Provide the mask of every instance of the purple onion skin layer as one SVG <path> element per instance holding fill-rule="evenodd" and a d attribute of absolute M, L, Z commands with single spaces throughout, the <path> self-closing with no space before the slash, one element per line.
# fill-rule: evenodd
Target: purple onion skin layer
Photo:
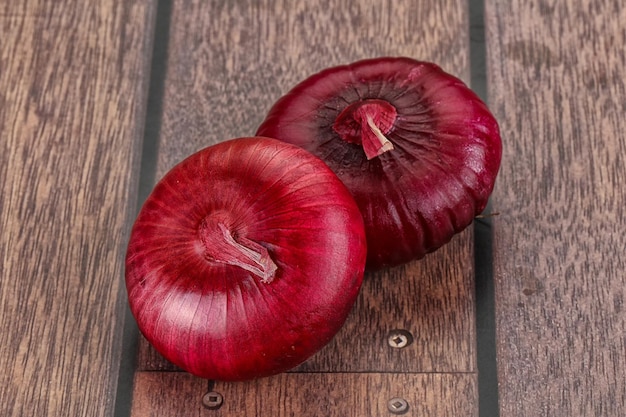
<path fill-rule="evenodd" d="M 133 226 L 126 256 L 126 285 L 131 310 L 143 335 L 169 361 L 196 376 L 224 381 L 245 380 L 277 374 L 300 364 L 330 341 L 343 324 L 355 301 L 361 286 L 366 257 L 366 242 L 362 217 L 349 191 L 322 161 L 298 147 L 272 139 L 255 137 L 233 139 L 201 150 L 175 166 L 156 186 L 144 204 Z M 251 249 L 253 256 L 245 257 L 237 244 Z"/>
<path fill-rule="evenodd" d="M 257 131 L 258 135 L 269 136 L 302 147 L 325 161 L 346 185 L 354 197 L 364 218 L 368 247 L 367 270 L 402 264 L 420 258 L 444 245 L 457 233 L 466 228 L 485 207 L 491 194 L 500 165 L 502 150 L 498 124 L 483 101 L 459 79 L 445 72 L 437 65 L 402 57 L 386 57 L 365 60 L 324 70 L 303 81 L 276 102 Z M 355 126 L 345 124 L 345 114 L 364 103 L 374 106 L 381 101 L 389 102 L 396 111 L 391 115 L 383 108 L 372 113 L 375 124 L 382 128 L 385 137 L 393 144 L 393 148 L 368 160 L 361 145 L 337 133 Z M 359 129 L 353 130 L 353 134 L 359 137 Z M 388 118 L 395 119 L 389 127 Z"/>

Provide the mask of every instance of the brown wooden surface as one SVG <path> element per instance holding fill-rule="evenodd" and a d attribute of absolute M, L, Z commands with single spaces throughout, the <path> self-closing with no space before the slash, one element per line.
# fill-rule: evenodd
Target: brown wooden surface
<path fill-rule="evenodd" d="M 334 0 L 319 2 L 263 1 L 191 1 L 173 0 L 157 177 L 188 155 L 204 147 L 229 138 L 252 135 L 274 101 L 300 80 L 326 67 L 380 55 L 404 55 L 437 62 L 450 71 L 467 80 L 469 76 L 467 10 L 465 1 L 356 1 Z M 464 410 L 460 415 L 476 415 L 477 400 L 472 239 L 471 231 L 467 230 L 446 247 L 423 261 L 368 276 L 359 300 L 346 325 L 331 344 L 291 374 L 272 380 L 272 391 L 289 394 L 289 400 L 266 401 L 268 382 L 224 386 L 224 395 L 248 398 L 248 410 L 224 408 L 221 415 L 254 415 L 260 403 L 267 415 L 286 415 L 304 404 L 325 410 L 322 415 L 379 416 L 380 405 L 368 389 L 373 381 L 386 381 L 389 390 L 419 396 L 425 394 L 409 390 L 403 385 L 413 377 L 420 390 L 430 393 L 425 398 L 417 415 L 449 416 L 451 410 Z M 150 370 L 176 370 L 141 339 L 134 397 L 134 416 L 198 414 L 203 410 L 199 401 L 206 390 L 205 384 L 178 373 L 147 375 Z M 387 333 L 395 328 L 406 329 L 414 334 L 415 342 L 406 349 L 394 350 L 387 345 Z M 311 393 L 318 391 L 324 380 L 341 390 L 313 405 Z M 463 380 L 463 389 L 456 390 L 441 382 Z M 181 389 L 194 401 L 190 402 L 175 400 Z M 388 372 L 406 372 L 413 376 L 386 377 Z M 453 403 L 444 405 L 437 403 L 446 397 Z"/>
<path fill-rule="evenodd" d="M 136 170 L 139 159 L 153 3 L 111 0 L 98 2 L 42 1 L 4 1 L 0 7 L 0 367 L 0 416 L 112 416 L 120 357 L 123 309 L 122 270 L 125 238 L 136 205 Z"/>
<path fill-rule="evenodd" d="M 126 301 L 122 281 L 125 244 L 134 215 L 156 1 L 81 2 L 32 0 L 3 2 L 0 8 L 0 370 L 0 416 L 113 416 L 122 342 L 122 321 Z M 626 140 L 626 6 L 617 1 L 512 2 L 485 0 L 490 106 L 501 124 L 505 154 L 494 197 L 497 346 L 500 416 L 626 416 L 626 276 L 625 272 Z M 393 395 L 408 399 L 412 416 L 469 416 L 478 414 L 477 362 L 471 230 L 420 262 L 369 275 L 348 323 L 328 347 L 293 372 L 253 382 L 214 385 L 226 397 L 222 410 L 208 411 L 200 404 L 209 382 L 178 371 L 141 341 L 134 390 L 132 416 L 225 415 L 388 415 L 385 404 Z M 231 137 L 251 135 L 273 102 L 299 80 L 324 67 L 379 55 L 405 55 L 434 61 L 468 81 L 468 17 L 466 1 L 227 1 L 173 0 L 157 177 L 195 150 Z M 416 342 L 398 351 L 386 346 L 387 332 L 396 327 L 412 331 Z"/>
<path fill-rule="evenodd" d="M 234 416 L 285 417 L 289 416 L 312 417 L 340 415 L 345 416 L 385 416 L 392 415 L 388 410 L 388 401 L 398 398 L 404 399 L 410 405 L 406 417 L 455 416 L 473 416 L 477 407 L 476 390 L 476 380 L 472 374 L 383 374 L 325 373 L 307 374 L 289 373 L 246 383 L 217 383 L 210 389 L 223 395 L 223 405 L 217 410 L 207 410 L 201 404 L 203 395 L 209 391 L 207 382 L 182 373 L 162 372 L 142 372 L 137 375 L 136 400 L 133 404 L 132 415 L 146 417 L 177 416 L 212 416 L 219 417 Z"/>
<path fill-rule="evenodd" d="M 621 1 L 590 1 L 548 2 L 533 0 L 521 2 L 486 0 L 487 47 L 491 106 L 500 121 L 505 141 L 503 167 L 494 198 L 494 207 L 500 214 L 495 221 L 495 252 L 500 400 L 501 416 L 626 416 L 626 215 L 626 135 L 626 4 Z"/>

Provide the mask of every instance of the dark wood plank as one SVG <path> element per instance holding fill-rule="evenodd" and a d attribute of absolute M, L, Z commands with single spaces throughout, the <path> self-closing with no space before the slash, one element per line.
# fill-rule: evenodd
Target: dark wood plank
<path fill-rule="evenodd" d="M 534 0 L 513 3 L 506 1 L 486 0 L 488 44 L 489 100 L 501 123 L 505 147 L 502 171 L 494 197 L 494 209 L 501 213 L 495 220 L 495 254 L 500 402 L 502 416 L 626 416 L 626 282 L 625 241 L 626 171 L 624 157 L 626 153 L 626 91 L 624 81 L 626 77 L 626 5 L 620 1 L 549 2 Z"/>
<path fill-rule="evenodd" d="M 190 1 L 174 0 L 164 96 L 157 178 L 188 155 L 204 147 L 229 138 L 252 135 L 274 101 L 300 80 L 323 68 L 369 57 L 388 55 L 404 55 L 436 62 L 464 79 L 469 79 L 467 13 L 466 2 L 458 0 L 424 2 L 404 1 L 357 1 L 329 0 L 317 2 L 261 1 Z M 295 372 L 346 372 L 359 393 L 370 383 L 368 372 L 445 373 L 465 373 L 464 378 L 476 378 L 472 235 L 469 229 L 444 248 L 421 261 L 367 276 L 361 296 L 348 322 L 332 343 Z M 142 339 L 140 343 L 139 368 L 135 397 L 138 403 L 153 400 L 139 398 L 151 390 L 141 386 L 149 378 L 140 371 L 177 370 L 162 358 Z M 407 348 L 396 351 L 387 345 L 388 332 L 397 328 L 411 331 L 416 341 Z M 310 394 L 293 383 L 302 375 L 275 379 L 280 392 L 293 392 L 293 402 L 303 401 Z M 178 373 L 170 373 L 154 382 L 163 394 L 178 398 Z M 461 409 L 469 403 L 472 411 L 462 415 L 476 414 L 476 383 L 470 383 L 467 395 L 450 398 Z M 268 415 L 284 415 L 283 403 L 269 404 Z M 444 393 L 431 396 L 424 409 L 440 410 L 434 400 Z M 175 415 L 200 412 L 182 408 L 164 415 Z M 332 413 L 345 416 L 345 410 L 335 408 Z M 368 409 L 363 415 L 376 415 L 376 409 Z M 440 390 L 436 383 L 428 391 Z"/>
<path fill-rule="evenodd" d="M 43 1 L 4 2 L 0 8 L 0 276 L 0 416 L 112 416 L 120 356 L 123 311 L 122 264 L 128 229 L 136 202 L 136 177 L 142 132 L 150 32 L 154 4 L 146 1 L 108 0 L 99 2 Z"/>
<path fill-rule="evenodd" d="M 208 383 L 183 373 L 159 372 L 139 372 L 135 382 L 137 389 L 132 408 L 132 415 L 145 417 L 178 416 L 234 416 L 247 415 L 261 417 L 314 417 L 334 415 L 349 416 L 391 416 L 388 406 L 390 401 L 400 398 L 408 403 L 408 411 L 402 415 L 412 417 L 449 416 L 473 416 L 477 405 L 475 379 L 471 374 L 393 374 L 292 373 L 245 383 L 218 383 L 210 389 L 222 395 L 223 401 L 221 407 L 216 410 L 205 409 L 202 404 L 203 397 L 209 390 Z"/>

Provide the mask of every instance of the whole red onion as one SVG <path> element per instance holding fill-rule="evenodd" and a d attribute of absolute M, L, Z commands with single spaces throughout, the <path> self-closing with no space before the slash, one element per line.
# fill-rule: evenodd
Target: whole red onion
<path fill-rule="evenodd" d="M 343 324 L 356 298 L 362 281 L 366 254 L 364 227 L 358 208 L 348 190 L 322 161 L 298 147 L 272 139 L 255 137 L 234 139 L 201 150 L 175 166 L 156 186 L 140 211 L 132 230 L 126 258 L 126 283 L 131 310 L 144 336 L 169 361 L 197 376 L 220 380 L 243 380 L 275 374 L 289 369 L 304 361 L 328 342 Z"/>
<path fill-rule="evenodd" d="M 304 80 L 274 104 L 257 133 L 298 145 L 323 159 L 351 191 L 364 218 L 368 248 L 367 268 L 391 266 L 420 258 L 449 241 L 454 234 L 464 229 L 485 207 L 492 191 L 501 160 L 501 143 L 498 124 L 484 103 L 459 79 L 445 72 L 435 64 L 404 58 L 385 57 L 360 61 L 348 65 L 329 68 Z"/>

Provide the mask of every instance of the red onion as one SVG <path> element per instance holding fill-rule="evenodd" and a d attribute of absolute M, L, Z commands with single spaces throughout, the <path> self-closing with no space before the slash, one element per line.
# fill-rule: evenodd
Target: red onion
<path fill-rule="evenodd" d="M 301 363 L 326 344 L 342 326 L 358 294 L 362 281 L 366 255 L 364 226 L 358 208 L 348 190 L 322 161 L 298 147 L 268 138 L 239 138 L 217 144 L 197 152 L 174 167 L 156 186 L 142 208 L 133 227 L 126 257 L 126 282 L 130 307 L 144 336 L 169 361 L 197 376 L 220 380 L 245 380 L 283 372 Z"/>
<path fill-rule="evenodd" d="M 433 64 L 406 58 L 385 57 L 360 61 L 352 64 L 327 69 L 306 79 L 277 101 L 258 130 L 257 135 L 269 136 L 300 146 L 324 160 L 351 191 L 364 218 L 368 248 L 367 267 L 371 269 L 396 265 L 420 258 L 443 245 L 464 228 L 484 209 L 492 191 L 501 160 L 501 143 L 498 124 L 484 103 L 461 81 Z"/>

